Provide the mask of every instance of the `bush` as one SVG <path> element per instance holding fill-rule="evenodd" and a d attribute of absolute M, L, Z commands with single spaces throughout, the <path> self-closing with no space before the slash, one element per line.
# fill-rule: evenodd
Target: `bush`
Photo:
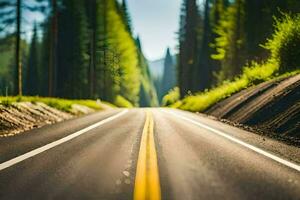
<path fill-rule="evenodd" d="M 120 95 L 118 95 L 115 100 L 114 104 L 118 107 L 125 108 L 132 108 L 134 107 L 133 104 L 126 99 Z"/>
<path fill-rule="evenodd" d="M 241 76 L 241 78 L 247 80 L 248 84 L 251 85 L 255 85 L 265 81 L 269 79 L 278 69 L 278 67 L 274 64 L 270 62 L 263 62 L 260 64 L 256 62 L 250 62 L 252 63 L 248 65 L 243 68 L 243 72 Z"/>
<path fill-rule="evenodd" d="M 300 13 L 294 17 L 288 15 L 284 15 L 283 19 L 276 19 L 275 31 L 271 39 L 268 39 L 267 43 L 263 47 L 271 51 L 271 56 L 270 61 L 274 64 L 278 66 L 280 72 L 285 72 L 295 70 L 300 68 Z"/>
<path fill-rule="evenodd" d="M 178 87 L 176 87 L 172 89 L 168 92 L 169 93 L 165 95 L 162 100 L 162 106 L 168 106 L 173 104 L 179 100 L 180 98 L 180 91 Z"/>

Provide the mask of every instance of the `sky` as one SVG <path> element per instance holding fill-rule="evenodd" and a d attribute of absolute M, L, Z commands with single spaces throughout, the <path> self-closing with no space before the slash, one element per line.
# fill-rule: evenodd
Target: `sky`
<path fill-rule="evenodd" d="M 170 47 L 172 53 L 175 54 L 176 52 L 177 39 L 176 32 L 178 31 L 179 23 L 179 16 L 180 10 L 181 0 L 127 0 L 127 2 L 132 21 L 132 26 L 134 30 L 134 35 L 139 35 L 142 45 L 143 50 L 145 57 L 149 60 L 154 60 L 159 59 L 164 57 L 166 52 L 167 47 Z"/>

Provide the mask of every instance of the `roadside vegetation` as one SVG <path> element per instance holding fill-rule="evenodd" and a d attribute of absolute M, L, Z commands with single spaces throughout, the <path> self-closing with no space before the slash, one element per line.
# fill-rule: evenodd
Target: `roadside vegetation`
<path fill-rule="evenodd" d="M 59 110 L 62 111 L 70 113 L 72 112 L 72 106 L 74 105 L 78 105 L 85 106 L 94 110 L 101 110 L 105 108 L 103 107 L 114 107 L 113 105 L 106 102 L 97 101 L 93 100 L 74 100 L 58 98 L 41 97 L 33 96 L 13 96 L 3 97 L 4 96 L 0 97 L 0 104 L 7 107 L 13 105 L 13 103 L 20 102 L 30 102 L 34 104 L 38 103 L 39 102 L 43 103 L 51 107 Z"/>
<path fill-rule="evenodd" d="M 119 95 L 116 97 L 116 99 L 114 103 L 117 107 L 126 108 L 133 108 L 134 106 L 132 103 L 123 97 Z"/>
<path fill-rule="evenodd" d="M 178 87 L 176 87 L 172 89 L 168 92 L 169 93 L 165 95 L 162 100 L 162 105 L 165 106 L 169 106 L 177 102 L 178 100 L 179 102 L 180 96 L 180 92 Z"/>
<path fill-rule="evenodd" d="M 241 75 L 237 76 L 233 79 L 224 81 L 220 84 L 212 89 L 186 96 L 184 99 L 173 103 L 176 98 L 179 98 L 179 90 L 174 90 L 164 97 L 164 106 L 172 104 L 171 107 L 178 108 L 195 112 L 200 112 L 205 110 L 217 102 L 229 96 L 246 88 L 274 78 L 280 78 L 286 76 L 290 76 L 294 74 L 300 73 L 300 16 L 299 14 L 294 17 L 285 14 L 281 19 L 276 19 L 275 27 L 275 31 L 270 39 L 267 40 L 266 45 L 261 45 L 271 53 L 268 59 L 259 63 L 259 62 L 252 61 L 243 68 Z"/>

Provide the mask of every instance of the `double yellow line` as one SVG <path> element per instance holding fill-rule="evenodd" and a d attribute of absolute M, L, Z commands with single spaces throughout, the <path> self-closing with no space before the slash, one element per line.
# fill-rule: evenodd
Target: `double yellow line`
<path fill-rule="evenodd" d="M 146 116 L 146 120 L 143 131 L 142 136 L 138 159 L 137 166 L 135 182 L 134 195 L 134 200 L 161 200 L 161 192 L 160 185 L 158 168 L 157 161 L 157 156 L 155 147 L 154 136 L 154 124 L 153 117 L 150 111 L 148 109 Z"/>

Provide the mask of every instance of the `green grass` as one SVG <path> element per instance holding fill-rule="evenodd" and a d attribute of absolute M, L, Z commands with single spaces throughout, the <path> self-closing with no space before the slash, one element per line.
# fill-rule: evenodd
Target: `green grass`
<path fill-rule="evenodd" d="M 113 107 L 111 104 L 104 102 L 98 103 L 97 101 L 93 100 L 71 100 L 67 99 L 55 98 L 31 96 L 21 96 L 23 97 L 17 96 L 12 97 L 14 96 L 2 97 L 4 96 L 0 97 L 0 101 L 2 105 L 7 106 L 11 105 L 14 102 L 30 102 L 36 104 L 34 103 L 40 102 L 44 103 L 49 106 L 65 112 L 71 112 L 72 110 L 72 105 L 75 104 L 86 106 L 90 108 L 95 110 L 99 110 L 103 109 L 102 104 Z"/>
<path fill-rule="evenodd" d="M 114 104 L 118 107 L 125 108 L 132 108 L 134 107 L 132 103 L 120 95 L 118 95 L 115 100 Z"/>
<path fill-rule="evenodd" d="M 275 75 L 270 74 L 273 70 L 268 71 L 268 63 L 264 66 L 260 67 L 256 66 L 252 68 L 245 69 L 244 73 L 241 77 L 237 78 L 233 81 L 225 82 L 219 86 L 208 91 L 191 96 L 188 96 L 182 100 L 175 103 L 170 106 L 176 108 L 177 108 L 194 112 L 200 112 L 204 111 L 216 103 L 240 91 L 253 85 L 256 85 L 262 82 L 273 79 L 286 77 L 291 76 L 296 74 L 300 74 L 300 70 L 298 70 L 288 73 L 279 76 L 275 74 Z"/>

